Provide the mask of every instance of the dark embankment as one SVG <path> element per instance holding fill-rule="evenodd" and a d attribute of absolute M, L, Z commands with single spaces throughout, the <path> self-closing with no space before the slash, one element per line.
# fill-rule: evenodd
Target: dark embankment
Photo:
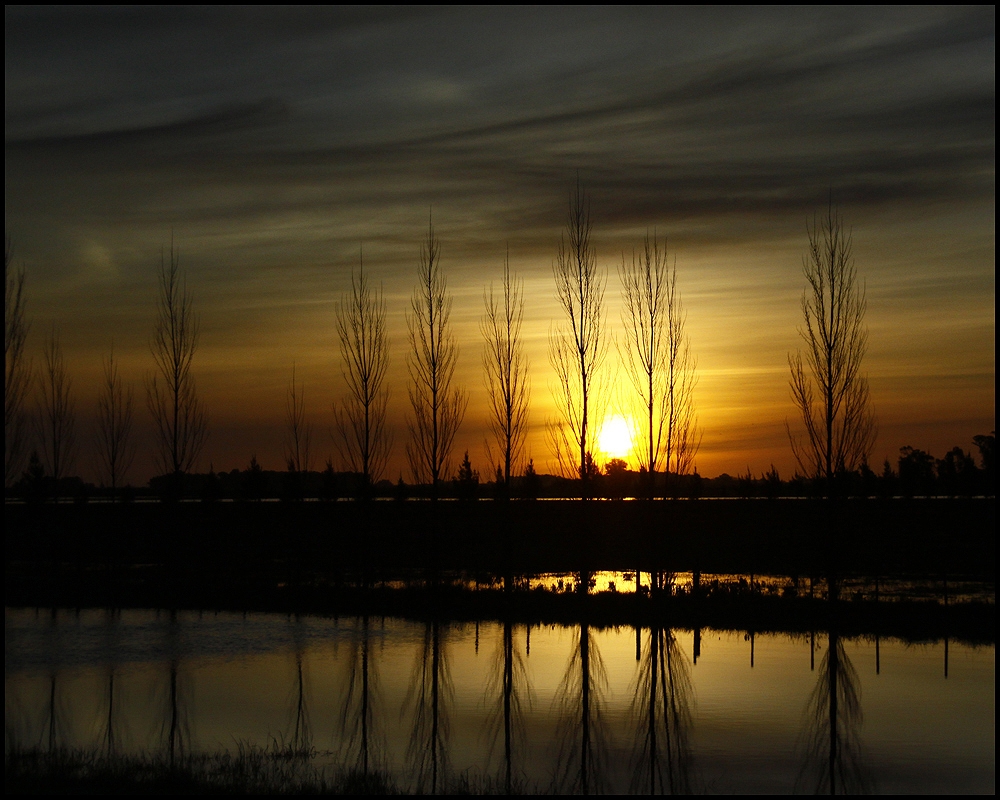
<path fill-rule="evenodd" d="M 135 795 L 315 795 L 382 795 L 403 793 L 386 773 L 375 771 L 364 773 L 360 770 L 328 770 L 315 765 L 315 751 L 276 747 L 264 748 L 237 742 L 236 753 L 224 751 L 211 754 L 186 754 L 174 760 L 160 754 L 131 755 L 79 750 L 57 749 L 53 751 L 7 747 L 5 754 L 5 795 L 36 794 Z"/>
<path fill-rule="evenodd" d="M 991 578 L 995 574 L 994 499 L 920 499 L 914 500 L 824 502 L 806 500 L 469 502 L 253 503 L 5 505 L 5 542 L 8 571 L 16 563 L 93 565 L 170 564 L 189 570 L 253 575 L 276 568 L 339 571 L 427 568 L 527 572 L 636 568 L 681 571 L 799 574 L 820 574 L 831 569 L 844 573 L 945 572 Z"/>
<path fill-rule="evenodd" d="M 459 569 L 488 578 L 542 572 L 612 569 L 675 572 L 778 574 L 801 577 L 918 575 L 938 581 L 995 580 L 994 500 L 829 501 L 501 502 L 246 503 L 5 506 L 6 605 L 215 608 L 411 615 L 440 614 L 460 618 L 519 617 L 525 621 L 590 619 L 600 625 L 652 621 L 667 615 L 673 625 L 799 630 L 829 627 L 830 604 L 815 601 L 712 590 L 638 605 L 633 596 L 570 597 L 545 593 L 472 592 L 439 582 L 434 590 L 372 588 L 388 578 L 431 577 Z M 993 606 L 960 610 L 910 604 L 837 603 L 837 625 L 859 633 L 882 632 L 912 637 L 957 634 L 977 639 L 995 628 Z"/>

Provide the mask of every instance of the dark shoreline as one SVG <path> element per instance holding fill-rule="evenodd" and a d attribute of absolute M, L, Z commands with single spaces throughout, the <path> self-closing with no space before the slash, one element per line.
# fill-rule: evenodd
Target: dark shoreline
<path fill-rule="evenodd" d="M 421 569 L 544 572 L 615 569 L 818 575 L 829 573 L 887 574 L 920 572 L 995 579 L 995 498 L 824 501 L 820 500 L 518 501 L 225 503 L 5 505 L 5 559 L 9 575 L 12 563 L 97 565 L 162 564 L 249 575 L 273 563 L 335 572 Z"/>
<path fill-rule="evenodd" d="M 785 575 L 791 581 L 857 576 L 920 576 L 947 594 L 949 582 L 968 580 L 995 583 L 995 499 L 796 501 L 792 500 L 660 501 L 246 503 L 5 506 L 5 604 L 10 607 L 145 607 L 473 620 L 500 619 L 533 624 L 575 623 L 804 632 L 835 628 L 844 635 L 892 636 L 910 640 L 951 637 L 979 643 L 995 642 L 995 603 L 950 603 L 931 600 L 875 602 L 870 595 L 829 600 L 706 585 L 693 592 L 573 594 L 519 590 L 474 591 L 454 584 L 457 572 L 489 582 L 535 573 L 617 570 Z M 405 588 L 384 588 L 386 580 L 404 580 Z"/>

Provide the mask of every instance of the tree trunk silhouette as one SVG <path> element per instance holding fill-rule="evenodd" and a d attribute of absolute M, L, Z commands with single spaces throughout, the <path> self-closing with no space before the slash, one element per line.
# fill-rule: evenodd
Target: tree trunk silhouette
<path fill-rule="evenodd" d="M 76 423 L 75 402 L 72 393 L 72 380 L 67 372 L 57 330 L 53 330 L 45 346 L 43 371 L 40 377 L 41 400 L 38 417 L 38 431 L 42 446 L 45 465 L 54 483 L 53 487 L 57 494 L 59 481 L 72 469 L 76 451 L 75 427 Z"/>
<path fill-rule="evenodd" d="M 446 647 L 445 635 L 438 620 L 425 623 L 424 641 L 411 677 L 410 687 L 403 706 L 413 705 L 413 726 L 408 754 L 413 764 L 417 779 L 416 792 L 436 794 L 448 771 L 448 744 L 450 729 L 450 707 L 454 693 Z"/>
<path fill-rule="evenodd" d="M 804 733 L 805 758 L 795 786 L 795 792 L 811 791 L 817 794 L 867 794 L 876 789 L 867 767 L 860 734 L 863 721 L 859 678 L 836 630 L 830 630 L 827 651 L 821 663 L 817 682 L 811 694 L 806 714 L 806 729 Z"/>
<path fill-rule="evenodd" d="M 312 751 L 312 731 L 308 703 L 304 659 L 305 661 L 305 645 L 300 641 L 296 641 L 295 656 L 296 679 L 292 730 L 288 747 L 288 754 L 298 757 L 307 757 Z"/>
<path fill-rule="evenodd" d="M 376 660 L 372 656 L 369 618 L 365 615 L 360 618 L 361 626 L 351 641 L 339 724 L 342 741 L 343 764 L 359 769 L 366 777 L 373 767 L 377 767 L 381 759 L 380 754 L 384 745 L 382 733 L 376 719 L 376 707 L 379 683 L 379 677 Z"/>
<path fill-rule="evenodd" d="M 501 465 L 504 482 L 504 496 L 510 496 L 511 477 L 520 464 L 526 432 L 529 397 L 528 368 L 520 336 L 524 305 L 523 296 L 523 282 L 510 274 L 509 253 L 504 264 L 502 299 L 495 296 L 492 282 L 484 294 L 485 314 L 481 323 L 481 329 L 485 339 L 484 362 L 485 380 L 489 403 L 489 437 L 486 443 L 490 463 Z"/>
<path fill-rule="evenodd" d="M 608 682 L 606 668 L 588 623 L 581 623 L 574 647 L 558 690 L 556 700 L 560 718 L 557 731 L 560 747 L 557 765 L 557 791 L 564 793 L 599 793 L 602 787 L 602 773 L 606 752 L 606 734 L 603 716 L 603 709 Z"/>
<path fill-rule="evenodd" d="M 288 473 L 287 497 L 291 500 L 301 500 L 305 489 L 304 478 L 311 468 L 310 457 L 312 426 L 305 417 L 304 394 L 302 387 L 296 380 L 296 372 L 294 362 L 292 374 L 286 398 L 285 454 Z"/>
<path fill-rule="evenodd" d="M 557 375 L 556 401 L 559 417 L 551 428 L 555 454 L 564 472 L 580 477 L 582 497 L 589 496 L 590 471 L 587 457 L 592 454 L 594 437 L 593 424 L 596 385 L 595 378 L 605 353 L 603 306 L 605 277 L 599 272 L 592 243 L 589 199 L 578 183 L 571 200 L 568 224 L 568 245 L 565 236 L 561 239 L 558 256 L 553 268 L 559 304 L 565 315 L 564 323 L 549 333 L 549 359 Z"/>
<path fill-rule="evenodd" d="M 696 363 L 690 353 L 689 340 L 685 332 L 686 314 L 683 310 L 676 282 L 676 264 L 669 266 L 665 247 L 647 233 L 641 253 L 634 253 L 630 265 L 623 258 L 620 273 L 623 289 L 622 323 L 626 333 L 623 360 L 641 402 L 644 415 L 642 441 L 639 451 L 639 467 L 646 470 L 651 498 L 655 490 L 657 472 L 661 470 L 679 475 L 687 473 L 701 443 L 693 401 Z"/>
<path fill-rule="evenodd" d="M 342 461 L 349 470 L 362 475 L 364 493 L 381 479 L 388 459 L 391 443 L 386 424 L 389 392 L 385 382 L 389 361 L 389 342 L 386 331 L 387 312 L 381 287 L 373 288 L 363 270 L 363 259 L 357 275 L 352 273 L 351 293 L 342 298 L 338 307 L 337 330 L 341 348 L 342 372 L 347 388 L 346 396 L 335 410 L 335 439 Z"/>
<path fill-rule="evenodd" d="M 28 435 L 28 421 L 25 414 L 25 407 L 31 383 L 31 365 L 25 354 L 28 325 L 25 319 L 25 272 L 23 268 L 12 268 L 12 247 L 10 239 L 6 237 L 5 242 L 5 488 L 17 481 L 24 467 Z"/>
<path fill-rule="evenodd" d="M 411 416 L 408 421 L 410 436 L 407 453 L 414 480 L 431 485 L 432 497 L 437 497 L 440 481 L 448 476 L 450 456 L 456 434 L 466 411 L 468 399 L 463 391 L 452 386 L 458 355 L 458 347 L 449 325 L 452 299 L 447 292 L 447 285 L 440 269 L 440 246 L 430 225 L 426 244 L 422 246 L 417 286 L 411 300 L 411 312 L 407 317 L 411 350 L 409 358 Z"/>
<path fill-rule="evenodd" d="M 511 794 L 514 790 L 515 759 L 517 750 L 525 746 L 525 725 L 524 706 L 531 703 L 530 688 L 526 664 L 526 654 L 515 644 L 514 625 L 509 619 L 502 622 L 502 628 L 492 660 L 486 686 L 486 699 L 488 710 L 486 729 L 491 761 L 498 744 L 502 740 L 503 752 L 502 777 L 505 794 Z M 509 578 L 505 577 L 505 587 L 509 588 Z"/>
<path fill-rule="evenodd" d="M 191 368 L 199 337 L 199 321 L 193 310 L 193 301 L 179 267 L 179 256 L 171 242 L 169 262 L 160 261 L 158 313 L 151 349 L 157 369 L 147 383 L 147 403 L 156 424 L 158 451 L 157 456 L 160 467 L 174 478 L 174 490 L 179 491 L 180 476 L 192 468 L 207 439 L 207 414 L 197 395 Z"/>
<path fill-rule="evenodd" d="M 691 740 L 693 688 L 688 664 L 671 630 L 654 626 L 649 632 L 648 643 L 642 653 L 635 685 L 631 713 L 637 724 L 632 791 L 638 793 L 648 788 L 649 794 L 693 794 Z"/>
<path fill-rule="evenodd" d="M 825 217 L 808 228 L 809 250 L 802 268 L 808 283 L 802 299 L 804 326 L 799 332 L 806 345 L 806 354 L 789 355 L 791 393 L 805 427 L 805 436 L 795 435 L 786 422 L 788 434 L 798 465 L 808 476 L 825 480 L 828 494 L 832 493 L 834 477 L 840 472 L 854 472 L 872 451 L 877 431 L 867 378 L 860 370 L 867 347 L 867 329 L 864 324 L 866 305 L 864 285 L 859 286 L 852 251 L 852 237 L 831 202 Z"/>
<path fill-rule="evenodd" d="M 113 347 L 103 366 L 103 377 L 98 402 L 96 448 L 99 465 L 110 486 L 114 500 L 123 478 L 131 467 L 136 451 L 136 445 L 132 438 L 134 394 L 131 384 L 126 385 L 121 379 Z"/>

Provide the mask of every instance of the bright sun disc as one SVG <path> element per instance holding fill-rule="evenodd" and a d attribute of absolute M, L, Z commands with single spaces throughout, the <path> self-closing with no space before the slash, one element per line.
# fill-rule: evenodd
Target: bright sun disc
<path fill-rule="evenodd" d="M 628 421 L 622 415 L 614 415 L 604 421 L 598 439 L 598 444 L 601 451 L 606 455 L 613 458 L 627 458 L 630 454 L 633 446 L 631 430 Z"/>

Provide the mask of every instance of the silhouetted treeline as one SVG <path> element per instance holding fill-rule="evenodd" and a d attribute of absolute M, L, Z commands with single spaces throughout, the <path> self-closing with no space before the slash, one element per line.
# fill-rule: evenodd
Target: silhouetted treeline
<path fill-rule="evenodd" d="M 395 483 L 384 479 L 370 486 L 361 473 L 335 471 L 329 461 L 324 470 L 264 470 L 253 457 L 248 467 L 227 472 L 175 473 L 153 477 L 146 488 L 109 488 L 84 482 L 78 475 L 55 478 L 48 473 L 34 452 L 21 479 L 6 491 L 7 497 L 33 502 L 98 499 L 128 501 L 141 497 L 165 500 L 228 500 L 252 502 L 277 499 L 285 501 L 355 499 L 453 498 L 462 500 L 580 498 L 581 480 L 536 472 L 531 462 L 523 475 L 505 480 L 501 472 L 484 480 L 466 455 L 453 478 L 437 485 L 405 483 L 401 475 Z M 794 476 L 784 480 L 775 467 L 757 476 L 750 469 L 735 476 L 725 473 L 711 479 L 698 474 L 657 473 L 652 484 L 645 470 L 631 471 L 623 459 L 611 459 L 602 470 L 595 465 L 588 475 L 588 496 L 607 499 L 640 498 L 668 499 L 729 498 L 812 498 L 832 495 L 839 497 L 995 497 L 995 434 L 974 436 L 973 441 L 979 451 L 979 465 L 972 454 L 956 446 L 939 459 L 926 451 L 907 446 L 902 447 L 895 467 L 886 459 L 878 473 L 864 461 L 856 472 L 839 471 L 832 481 Z"/>
<path fill-rule="evenodd" d="M 370 487 L 360 473 L 336 472 L 329 462 L 323 471 L 263 470 L 254 457 L 246 469 L 207 473 L 157 476 L 150 480 L 148 489 L 111 490 L 85 483 L 79 477 L 64 477 L 56 481 L 46 474 L 37 457 L 32 459 L 22 479 L 7 494 L 37 503 L 57 498 L 84 501 L 97 498 L 127 500 L 140 496 L 163 499 L 226 500 L 253 502 L 274 499 L 286 501 L 381 498 L 385 499 L 432 498 L 431 486 L 383 480 Z M 857 471 L 837 473 L 833 486 L 837 497 L 908 497 L 931 496 L 956 497 L 995 496 L 994 434 L 973 437 L 979 452 L 979 465 L 972 455 L 955 446 L 940 460 L 927 452 L 907 446 L 902 448 L 895 469 L 887 459 L 878 473 L 865 462 Z M 784 480 L 774 467 L 759 476 L 751 472 L 707 478 L 696 473 L 685 475 L 657 473 L 652 488 L 654 498 L 802 498 L 827 496 L 831 484 L 824 480 L 812 480 L 797 476 Z M 508 488 L 501 473 L 485 481 L 471 463 L 467 452 L 453 479 L 439 484 L 436 496 L 466 500 L 572 498 L 580 497 L 580 480 L 536 473 L 531 463 L 523 476 L 512 477 Z M 650 482 L 645 471 L 631 471 L 622 459 L 611 459 L 602 471 L 595 469 L 589 477 L 589 491 L 592 497 L 615 499 L 649 496 Z"/>

